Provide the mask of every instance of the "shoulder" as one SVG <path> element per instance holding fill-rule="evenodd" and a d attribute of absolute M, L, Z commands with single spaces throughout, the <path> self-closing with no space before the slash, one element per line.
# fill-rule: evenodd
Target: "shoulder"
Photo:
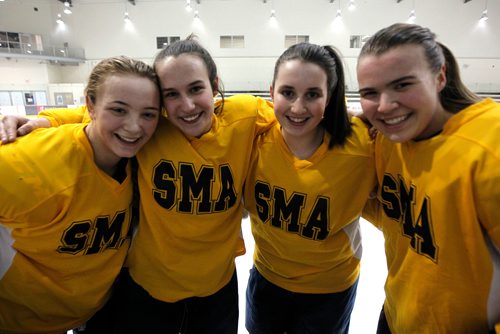
<path fill-rule="evenodd" d="M 500 145 L 497 144 L 500 142 L 500 104 L 490 99 L 486 99 L 461 111 L 452 117 L 446 125 L 444 133 L 452 137 L 462 140 L 466 144 L 480 148 L 493 154 L 496 158 L 500 160 Z"/>
<path fill-rule="evenodd" d="M 225 99 L 223 103 L 222 108 L 218 116 L 230 120 L 249 118 L 274 118 L 274 113 L 272 103 L 262 98 L 250 95 L 238 94 Z M 216 104 L 217 106 L 222 104 L 219 100 Z"/>
<path fill-rule="evenodd" d="M 82 142 L 86 141 L 86 137 L 84 131 L 85 124 L 69 124 L 54 128 L 48 128 L 38 129 L 27 135 L 19 138 L 13 143 L 0 146 L 0 154 L 3 159 L 23 159 L 35 161 L 38 159 L 54 159 L 70 152 L 75 149 L 75 142 L 79 147 Z"/>
<path fill-rule="evenodd" d="M 347 139 L 343 149 L 347 151 L 348 150 L 361 155 L 366 155 L 372 157 L 373 155 L 374 140 L 370 138 L 369 131 L 369 125 L 363 122 L 360 118 L 356 117 L 351 118 L 352 129 L 352 133 Z"/>

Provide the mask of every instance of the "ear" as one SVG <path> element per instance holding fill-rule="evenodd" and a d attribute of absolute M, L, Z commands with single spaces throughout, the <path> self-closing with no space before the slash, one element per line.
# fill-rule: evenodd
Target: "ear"
<path fill-rule="evenodd" d="M 443 64 L 437 75 L 437 79 L 436 77 L 437 82 L 438 92 L 440 92 L 443 90 L 447 83 L 446 74 L 446 64 Z"/>
<path fill-rule="evenodd" d="M 274 89 L 273 85 L 270 85 L 270 95 L 273 100 L 274 100 Z"/>
<path fill-rule="evenodd" d="M 86 104 L 88 112 L 92 120 L 95 120 L 96 116 L 95 115 L 95 110 L 94 105 L 89 96 L 86 96 Z"/>
<path fill-rule="evenodd" d="M 212 83 L 213 95 L 214 98 L 218 93 L 216 90 L 217 87 L 219 87 L 219 78 L 217 77 L 216 76 Z"/>

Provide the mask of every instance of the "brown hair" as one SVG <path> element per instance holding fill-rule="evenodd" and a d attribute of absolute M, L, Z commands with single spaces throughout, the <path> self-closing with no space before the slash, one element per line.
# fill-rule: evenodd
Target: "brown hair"
<path fill-rule="evenodd" d="M 444 63 L 446 70 L 446 85 L 440 93 L 440 101 L 446 111 L 455 113 L 479 101 L 479 97 L 465 86 L 461 79 L 458 64 L 452 52 L 444 45 L 436 41 L 436 35 L 427 28 L 415 24 L 397 23 L 380 30 L 367 41 L 362 48 L 359 57 L 360 58 L 367 55 L 373 55 L 377 56 L 399 46 L 412 44 L 420 46 L 424 49 L 425 57 L 430 68 L 434 73 L 438 73 Z"/>
<path fill-rule="evenodd" d="M 331 136 L 329 149 L 336 145 L 344 145 L 346 138 L 352 133 L 351 124 L 347 112 L 345 93 L 345 82 L 343 66 L 341 58 L 337 51 L 329 46 L 324 46 L 308 43 L 299 43 L 288 48 L 278 59 L 275 65 L 272 86 L 274 86 L 281 65 L 285 62 L 292 60 L 299 60 L 305 62 L 312 63 L 322 68 L 327 76 L 327 86 L 329 102 L 325 109 L 324 117 L 320 124 Z"/>
<path fill-rule="evenodd" d="M 224 104 L 224 96 L 220 81 L 218 77 L 217 67 L 213 58 L 207 50 L 200 43 L 195 40 L 196 36 L 192 34 L 185 39 L 175 42 L 164 47 L 156 56 L 154 60 L 153 67 L 156 71 L 159 62 L 168 57 L 177 57 L 183 54 L 190 54 L 199 57 L 203 62 L 207 70 L 212 90 L 220 95 L 222 102 L 217 109 L 216 112 L 222 109 Z"/>

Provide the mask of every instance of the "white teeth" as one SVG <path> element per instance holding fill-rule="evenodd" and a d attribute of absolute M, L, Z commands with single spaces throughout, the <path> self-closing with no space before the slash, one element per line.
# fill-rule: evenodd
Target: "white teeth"
<path fill-rule="evenodd" d="M 304 122 L 308 119 L 307 118 L 303 118 L 293 117 L 289 116 L 288 118 L 293 122 L 298 123 Z"/>
<path fill-rule="evenodd" d="M 390 125 L 394 125 L 399 123 L 405 120 L 410 116 L 408 115 L 405 115 L 401 116 L 388 119 L 383 119 L 382 121 L 387 124 Z"/>
<path fill-rule="evenodd" d="M 184 117 L 180 118 L 187 122 L 191 122 L 195 120 L 200 117 L 201 113 L 199 113 L 197 114 Z"/>
<path fill-rule="evenodd" d="M 119 138 L 124 141 L 131 143 L 133 143 L 139 140 L 139 138 L 129 138 L 121 136 L 118 135 Z"/>

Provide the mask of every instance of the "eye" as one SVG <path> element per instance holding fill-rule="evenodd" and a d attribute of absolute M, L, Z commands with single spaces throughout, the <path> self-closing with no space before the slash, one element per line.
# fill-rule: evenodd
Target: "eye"
<path fill-rule="evenodd" d="M 191 87 L 190 91 L 192 92 L 190 93 L 196 94 L 202 92 L 204 90 L 204 86 L 198 85 L 196 86 Z"/>
<path fill-rule="evenodd" d="M 174 98 L 178 95 L 177 92 L 173 91 L 168 91 L 163 93 L 163 98 L 165 99 Z"/>
<path fill-rule="evenodd" d="M 143 113 L 142 116 L 147 119 L 155 119 L 157 118 L 159 113 L 156 111 L 147 111 Z"/>
<path fill-rule="evenodd" d="M 318 92 L 314 91 L 313 91 L 306 93 L 306 97 L 311 100 L 319 98 L 321 96 Z"/>
<path fill-rule="evenodd" d="M 394 88 L 397 90 L 402 90 L 412 85 L 414 83 L 410 82 L 402 82 L 395 84 Z"/>
<path fill-rule="evenodd" d="M 363 91 L 359 92 L 361 98 L 366 99 L 372 99 L 377 96 L 377 93 L 374 91 L 370 91 L 366 90 L 368 91 Z"/>
<path fill-rule="evenodd" d="M 286 98 L 289 99 L 293 98 L 295 94 L 294 94 L 293 90 L 289 89 L 284 89 L 280 91 L 280 94 Z"/>
<path fill-rule="evenodd" d="M 109 109 L 112 110 L 113 113 L 118 114 L 125 114 L 127 112 L 124 108 L 120 107 L 113 107 Z"/>

